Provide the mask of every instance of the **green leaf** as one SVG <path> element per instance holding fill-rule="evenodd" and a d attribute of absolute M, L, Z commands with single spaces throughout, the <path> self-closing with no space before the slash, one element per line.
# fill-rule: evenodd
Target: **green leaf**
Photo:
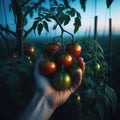
<path fill-rule="evenodd" d="M 62 24 L 64 22 L 65 18 L 65 14 L 63 13 L 62 12 L 58 18 L 59 23 Z"/>
<path fill-rule="evenodd" d="M 79 12 L 77 10 L 76 13 L 77 17 L 81 18 L 81 16 Z"/>
<path fill-rule="evenodd" d="M 112 110 L 115 111 L 117 100 L 117 98 L 115 92 L 112 88 L 107 85 L 106 85 L 105 89 L 105 93 L 110 101 L 111 102 Z"/>
<path fill-rule="evenodd" d="M 33 10 L 32 10 L 29 15 L 30 15 L 30 18 L 34 17 L 33 16 Z"/>
<path fill-rule="evenodd" d="M 50 22 L 52 21 L 48 18 L 45 18 L 46 21 Z"/>
<path fill-rule="evenodd" d="M 79 17 L 75 17 L 75 21 L 74 24 L 75 28 L 74 29 L 74 33 L 76 33 L 81 25 L 81 21 Z"/>
<path fill-rule="evenodd" d="M 39 23 L 37 28 L 39 36 L 41 34 L 43 27 L 42 23 Z"/>
<path fill-rule="evenodd" d="M 83 10 L 84 12 L 86 8 L 86 1 L 88 0 L 79 0 L 82 8 Z"/>
<path fill-rule="evenodd" d="M 90 88 L 84 91 L 84 95 L 87 100 L 92 100 L 95 96 L 95 95 L 94 91 Z"/>
<path fill-rule="evenodd" d="M 107 9 L 108 8 L 109 8 L 113 1 L 114 0 L 106 0 Z"/>
<path fill-rule="evenodd" d="M 43 21 L 43 26 L 47 32 L 49 32 L 48 23 L 45 21 Z"/>
<path fill-rule="evenodd" d="M 64 3 L 67 8 L 69 7 L 69 3 L 68 0 L 63 0 Z"/>
<path fill-rule="evenodd" d="M 69 8 L 71 9 L 66 12 L 67 13 L 72 17 L 76 16 L 75 15 L 75 9 L 73 8 Z"/>
<path fill-rule="evenodd" d="M 35 34 L 35 30 L 39 22 L 37 19 L 36 22 L 35 20 L 32 27 L 34 31 Z"/>
<path fill-rule="evenodd" d="M 65 15 L 64 25 L 67 25 L 68 24 L 70 20 L 70 16 L 69 15 Z"/>
<path fill-rule="evenodd" d="M 105 119 L 104 118 L 104 109 L 105 109 L 103 105 L 103 104 L 97 102 L 95 105 L 95 107 L 99 114 L 101 120 Z"/>

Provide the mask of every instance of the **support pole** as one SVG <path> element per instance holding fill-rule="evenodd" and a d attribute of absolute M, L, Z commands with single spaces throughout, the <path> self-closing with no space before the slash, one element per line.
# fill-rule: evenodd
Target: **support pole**
<path fill-rule="evenodd" d="M 110 72 L 110 80 L 112 80 L 112 20 L 113 19 L 109 18 L 109 45 L 110 59 L 110 69 L 111 67 Z M 112 81 L 111 82 L 112 84 Z"/>
<path fill-rule="evenodd" d="M 94 21 L 94 40 L 97 40 L 97 24 L 98 18 L 99 17 L 95 16 Z"/>

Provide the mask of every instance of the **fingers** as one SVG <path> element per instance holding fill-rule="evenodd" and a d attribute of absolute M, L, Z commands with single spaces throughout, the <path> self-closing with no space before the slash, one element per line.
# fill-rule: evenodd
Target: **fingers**
<path fill-rule="evenodd" d="M 85 63 L 83 58 L 81 57 L 79 57 L 78 60 L 78 64 L 82 70 L 82 71 L 84 75 L 85 69 Z"/>
<path fill-rule="evenodd" d="M 80 85 L 82 80 L 82 71 L 79 71 L 76 75 L 75 79 L 74 80 L 69 89 L 72 94 Z"/>

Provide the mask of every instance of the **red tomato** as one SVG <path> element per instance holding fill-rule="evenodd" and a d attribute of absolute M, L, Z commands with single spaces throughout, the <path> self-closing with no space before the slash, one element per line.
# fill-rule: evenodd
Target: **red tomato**
<path fill-rule="evenodd" d="M 60 55 L 58 59 L 58 64 L 60 65 L 64 65 L 64 67 L 70 67 L 72 65 L 73 59 L 71 55 L 67 53 L 64 53 Z"/>
<path fill-rule="evenodd" d="M 40 62 L 39 66 L 39 70 L 41 74 L 46 76 L 50 75 L 56 71 L 57 67 L 56 63 L 54 61 L 47 59 L 45 60 L 41 62 Z"/>
<path fill-rule="evenodd" d="M 24 51 L 25 55 L 29 56 L 33 56 L 35 51 L 33 46 L 25 46 L 25 53 Z"/>
<path fill-rule="evenodd" d="M 67 51 L 74 57 L 76 58 L 76 57 L 80 56 L 82 48 L 81 47 L 78 43 L 71 43 L 67 45 L 66 50 Z"/>
<path fill-rule="evenodd" d="M 84 75 L 85 69 L 85 64 L 83 58 L 79 57 L 77 60 L 78 67 L 79 65 L 82 70 L 82 71 Z"/>
<path fill-rule="evenodd" d="M 47 53 L 47 55 L 51 56 L 50 55 L 59 51 L 60 51 L 61 47 L 61 44 L 57 42 L 55 43 L 48 43 L 45 48 L 45 52 Z"/>

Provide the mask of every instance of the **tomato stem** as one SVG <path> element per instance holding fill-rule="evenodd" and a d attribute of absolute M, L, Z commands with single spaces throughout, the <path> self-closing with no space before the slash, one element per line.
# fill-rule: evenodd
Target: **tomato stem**
<path fill-rule="evenodd" d="M 57 18 L 53 15 L 52 14 L 50 18 L 54 20 L 55 20 L 55 21 L 59 26 L 61 30 L 61 37 L 62 37 L 64 32 L 68 34 L 72 37 L 72 41 L 74 44 L 74 38 L 73 34 L 72 34 L 64 29 L 63 28 L 59 21 L 58 22 Z M 62 42 L 63 42 L 63 41 L 62 40 Z"/>

